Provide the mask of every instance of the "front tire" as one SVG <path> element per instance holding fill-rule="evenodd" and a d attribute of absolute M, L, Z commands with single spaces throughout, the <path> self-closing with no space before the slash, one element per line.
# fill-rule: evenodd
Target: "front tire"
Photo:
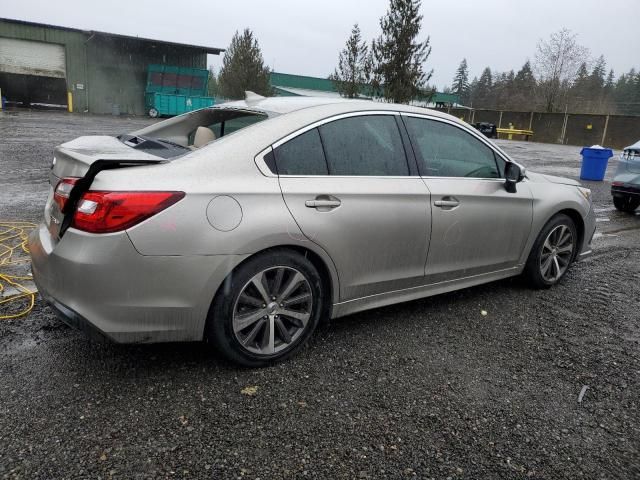
<path fill-rule="evenodd" d="M 614 196 L 613 201 L 615 208 L 620 211 L 627 213 L 633 213 L 640 204 L 640 199 L 636 198 L 633 198 L 629 196 Z"/>
<path fill-rule="evenodd" d="M 148 113 L 151 118 L 158 118 L 159 114 L 159 111 L 155 108 L 150 108 L 149 112 Z"/>
<path fill-rule="evenodd" d="M 246 367 L 262 367 L 284 360 L 302 349 L 319 323 L 325 301 L 325 293 L 320 275 L 312 263 L 298 252 L 287 250 L 274 250 L 249 259 L 230 274 L 216 294 L 208 315 L 205 337 L 227 359 Z"/>
<path fill-rule="evenodd" d="M 568 216 L 564 214 L 558 214 L 548 221 L 539 234 L 532 248 L 523 274 L 533 288 L 548 288 L 558 283 L 564 276 L 575 257 L 578 246 L 578 238 L 577 231 L 574 221 Z"/>

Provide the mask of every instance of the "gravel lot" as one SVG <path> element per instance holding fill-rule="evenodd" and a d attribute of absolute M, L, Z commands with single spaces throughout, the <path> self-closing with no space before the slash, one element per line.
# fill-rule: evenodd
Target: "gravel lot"
<path fill-rule="evenodd" d="M 575 265 L 560 286 L 547 291 L 532 291 L 515 279 L 351 316 L 322 327 L 306 350 L 286 364 L 262 370 L 243 370 L 221 362 L 201 344 L 123 346 L 94 343 L 62 324 L 39 299 L 29 317 L 0 322 L 0 478 L 382 478 L 593 478 L 628 479 L 640 477 L 640 216 L 625 216 L 612 209 L 608 182 L 591 183 L 600 222 L 592 258 Z M 47 191 L 47 175 L 54 145 L 81 135 L 127 131 L 146 124 L 150 120 L 76 115 L 48 112 L 0 113 L 0 220 L 40 220 Z M 577 178 L 579 171 L 579 147 L 500 141 L 502 147 L 532 170 Z M 254 396 L 240 393 L 246 387 L 257 387 Z M 589 386 L 580 404 L 577 398 L 584 385 Z"/>

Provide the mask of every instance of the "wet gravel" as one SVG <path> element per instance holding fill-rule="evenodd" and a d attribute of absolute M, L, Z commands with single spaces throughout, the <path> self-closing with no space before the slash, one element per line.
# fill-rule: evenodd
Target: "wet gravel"
<path fill-rule="evenodd" d="M 28 318 L 0 322 L 0 478 L 435 478 L 640 478 L 640 314 L 640 218 L 618 214 L 611 205 L 608 182 L 591 184 L 600 221 L 593 257 L 574 266 L 560 285 L 548 291 L 529 290 L 518 278 L 354 315 L 323 326 L 306 350 L 285 364 L 262 370 L 238 369 L 219 360 L 201 344 L 126 346 L 94 343 L 60 323 L 39 299 Z M 118 133 L 146 124 L 149 120 L 71 115 L 47 112 L 0 114 L 0 220 L 39 220 L 47 189 L 46 181 L 53 145 L 86 133 Z M 577 177 L 580 148 L 505 141 L 500 145 L 534 171 Z M 581 403 L 577 398 L 586 385 Z"/>

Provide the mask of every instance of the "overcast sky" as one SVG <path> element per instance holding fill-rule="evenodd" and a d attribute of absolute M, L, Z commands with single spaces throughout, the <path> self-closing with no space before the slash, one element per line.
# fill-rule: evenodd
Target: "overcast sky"
<path fill-rule="evenodd" d="M 248 27 L 254 31 L 260 43 L 266 63 L 276 71 L 287 73 L 326 77 L 335 67 L 339 50 L 343 47 L 353 24 L 359 23 L 365 38 L 370 39 L 380 34 L 379 19 L 386 11 L 389 0 L 324 0 L 311 2 L 300 0 L 225 0 L 184 0 L 167 2 L 144 0 L 111 0 L 105 1 L 75 0 L 1 0 L 0 16 L 43 23 L 225 48 L 236 30 Z M 539 0 L 524 2 L 513 0 L 423 0 L 422 13 L 424 17 L 421 39 L 430 34 L 433 50 L 426 67 L 434 70 L 432 81 L 439 89 L 449 84 L 461 59 L 467 57 L 472 76 L 479 75 L 486 65 L 497 71 L 518 70 L 528 57 L 533 60 L 536 41 L 565 26 L 578 34 L 578 41 L 589 48 L 593 56 L 605 55 L 608 66 L 618 75 L 640 65 L 640 35 L 634 22 L 640 6 L 639 0 Z M 215 66 L 221 65 L 221 57 L 211 56 L 209 62 Z"/>

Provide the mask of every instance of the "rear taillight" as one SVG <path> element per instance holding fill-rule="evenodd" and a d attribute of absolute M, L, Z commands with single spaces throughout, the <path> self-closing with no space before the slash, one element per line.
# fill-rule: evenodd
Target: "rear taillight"
<path fill-rule="evenodd" d="M 613 181 L 612 184 L 612 186 L 623 186 L 624 184 L 624 182 L 618 181 Z"/>
<path fill-rule="evenodd" d="M 81 178 L 75 177 L 66 177 L 59 181 L 55 188 L 53 197 L 55 202 L 59 207 L 62 212 L 69 197 L 69 195 L 74 186 Z"/>
<path fill-rule="evenodd" d="M 176 203 L 185 196 L 185 192 L 159 192 L 147 191 L 131 192 L 109 191 L 90 191 L 84 193 L 77 206 L 72 222 L 71 227 L 91 233 L 111 233 L 127 229 L 149 218 Z"/>

